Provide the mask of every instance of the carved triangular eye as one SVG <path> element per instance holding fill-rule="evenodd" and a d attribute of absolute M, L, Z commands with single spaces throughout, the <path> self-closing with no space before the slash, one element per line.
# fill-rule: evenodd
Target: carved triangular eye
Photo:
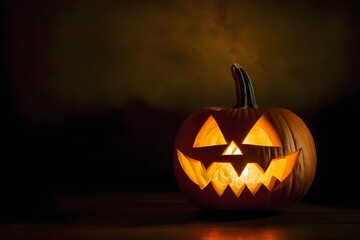
<path fill-rule="evenodd" d="M 194 148 L 198 147 L 202 147 L 219 145 L 223 145 L 227 144 L 227 143 L 217 123 L 212 115 L 211 114 L 201 128 L 196 137 L 193 146 Z"/>
<path fill-rule="evenodd" d="M 272 124 L 268 121 L 264 115 L 262 115 L 257 121 L 250 131 L 246 137 L 243 142 L 243 144 L 254 145 L 262 146 L 281 147 L 281 142 L 279 137 L 276 131 L 273 127 Z"/>

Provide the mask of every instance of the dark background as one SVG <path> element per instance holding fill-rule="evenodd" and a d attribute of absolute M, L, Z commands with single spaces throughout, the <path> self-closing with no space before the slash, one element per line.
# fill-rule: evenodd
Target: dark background
<path fill-rule="evenodd" d="M 318 170 L 313 186 L 303 201 L 359 208 L 359 172 L 360 120 L 358 115 L 360 103 L 360 3 L 354 0 L 277 1 L 273 4 L 263 0 L 253 4 L 245 1 L 154 1 L 38 0 L 3 0 L 1 4 L 2 41 L 1 56 L 0 184 L 0 208 L 2 217 L 45 215 L 53 210 L 53 193 L 153 191 L 178 191 L 172 168 L 173 143 L 178 129 L 186 116 L 202 107 L 210 106 L 231 107 L 235 101 L 235 92 L 230 70 L 231 63 L 237 62 L 245 68 L 251 77 L 259 105 L 285 107 L 299 115 L 307 124 L 313 134 L 318 152 Z"/>

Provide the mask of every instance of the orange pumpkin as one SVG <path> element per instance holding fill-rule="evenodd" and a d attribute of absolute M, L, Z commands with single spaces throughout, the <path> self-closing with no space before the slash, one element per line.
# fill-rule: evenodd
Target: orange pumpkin
<path fill-rule="evenodd" d="M 265 108 L 257 106 L 251 81 L 244 69 L 237 64 L 232 64 L 231 69 L 236 85 L 237 102 L 233 108 L 208 107 L 197 111 L 191 114 L 182 125 L 177 134 L 174 147 L 174 171 L 177 182 L 181 190 L 191 202 L 202 208 L 209 209 L 244 210 L 254 209 L 269 210 L 276 210 L 283 209 L 302 200 L 307 193 L 315 177 L 317 162 L 315 144 L 312 136 L 307 126 L 297 115 L 286 109 L 273 107 Z"/>

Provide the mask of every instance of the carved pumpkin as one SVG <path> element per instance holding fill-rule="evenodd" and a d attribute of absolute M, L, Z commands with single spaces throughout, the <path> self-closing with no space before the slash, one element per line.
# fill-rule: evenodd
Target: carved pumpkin
<path fill-rule="evenodd" d="M 237 64 L 233 64 L 231 69 L 236 85 L 237 102 L 233 108 L 210 107 L 202 109 L 191 114 L 184 122 L 179 130 L 175 141 L 174 152 L 174 170 L 177 182 L 181 190 L 194 204 L 206 209 L 246 210 L 252 209 L 273 210 L 283 209 L 302 200 L 310 188 L 315 176 L 317 162 L 315 145 L 311 133 L 306 125 L 297 115 L 286 109 L 273 107 L 263 108 L 257 106 L 251 81 L 244 69 Z"/>

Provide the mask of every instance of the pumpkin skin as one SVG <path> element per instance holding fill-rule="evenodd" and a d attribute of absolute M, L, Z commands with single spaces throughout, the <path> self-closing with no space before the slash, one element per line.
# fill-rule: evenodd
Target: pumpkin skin
<path fill-rule="evenodd" d="M 284 108 L 272 107 L 261 108 L 256 105 L 255 97 L 251 82 L 244 69 L 234 63 L 231 68 L 236 85 L 237 101 L 233 108 L 212 107 L 201 109 L 189 115 L 180 128 L 175 140 L 173 164 L 175 176 L 180 189 L 190 201 L 201 208 L 207 209 L 230 210 L 280 210 L 288 207 L 302 200 L 310 188 L 315 176 L 317 162 L 315 144 L 312 136 L 306 124 L 294 113 Z M 251 141 L 261 139 L 266 135 L 266 139 L 255 143 Z M 210 137 L 216 139 L 211 141 Z"/>

